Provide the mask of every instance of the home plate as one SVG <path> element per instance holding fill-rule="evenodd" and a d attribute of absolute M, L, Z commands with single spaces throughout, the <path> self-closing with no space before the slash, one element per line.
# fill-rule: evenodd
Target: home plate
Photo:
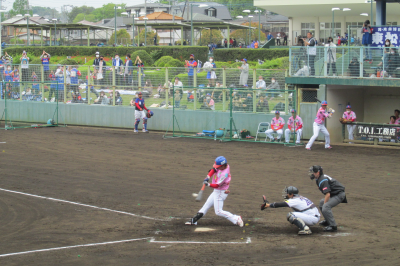
<path fill-rule="evenodd" d="M 198 232 L 207 232 L 216 230 L 217 229 L 207 228 L 200 228 L 198 227 L 193 231 Z"/>

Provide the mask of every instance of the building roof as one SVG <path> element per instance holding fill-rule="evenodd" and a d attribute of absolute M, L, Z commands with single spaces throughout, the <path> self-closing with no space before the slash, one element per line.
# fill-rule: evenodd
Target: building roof
<path fill-rule="evenodd" d="M 157 3 L 148 3 L 147 2 L 146 7 L 151 8 L 160 7 L 164 7 L 168 8 L 171 7 L 171 6 L 167 4 Z M 125 9 L 133 9 L 137 8 L 135 9 L 144 8 L 145 6 L 145 4 L 137 4 L 139 5 L 130 6 L 126 6 Z"/>
<path fill-rule="evenodd" d="M 183 18 L 175 15 L 174 17 L 173 15 L 163 12 L 155 12 L 151 14 L 148 14 L 147 16 L 148 20 L 170 20 L 172 21 L 173 19 L 178 20 L 183 20 Z M 138 18 L 140 19 L 138 20 L 144 20 L 142 19 L 146 16 L 142 16 Z"/>
<path fill-rule="evenodd" d="M 211 2 L 189 2 L 187 6 L 185 2 L 181 2 L 171 8 L 172 10 L 179 9 L 180 11 L 178 15 L 182 16 L 185 20 L 189 20 L 190 18 L 191 8 L 191 4 L 193 4 L 193 14 L 201 14 L 208 17 L 207 12 L 208 9 L 212 8 L 216 9 L 216 18 L 222 20 L 232 20 L 232 18 L 228 9 L 225 5 L 217 3 Z M 200 3 L 202 5 L 208 5 L 205 7 L 199 7 Z M 195 15 L 192 16 L 195 18 Z"/>

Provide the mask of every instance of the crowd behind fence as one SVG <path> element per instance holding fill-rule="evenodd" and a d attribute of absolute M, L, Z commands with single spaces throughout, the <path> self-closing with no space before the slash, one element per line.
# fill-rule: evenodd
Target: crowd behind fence
<path fill-rule="evenodd" d="M 335 76 L 340 77 L 375 78 L 387 78 L 396 79 L 400 78 L 400 56 L 398 47 L 372 47 L 364 46 L 360 47 L 350 46 L 333 46 L 329 43 L 327 46 L 317 47 L 305 47 L 299 46 L 290 48 L 289 60 L 290 60 L 289 76 L 308 77 L 306 76 L 322 77 Z"/>
<path fill-rule="evenodd" d="M 131 106 L 139 91 L 143 93 L 147 106 L 170 108 L 174 95 L 174 90 L 180 90 L 181 96 L 180 108 L 185 105 L 187 109 L 197 109 L 197 105 L 192 104 L 194 95 L 201 100 L 209 94 L 213 97 L 218 107 L 220 102 L 224 102 L 223 90 L 231 87 L 241 91 L 240 95 L 247 93 L 257 102 L 260 96 L 270 101 L 269 109 L 280 103 L 281 105 L 288 101 L 290 96 L 285 92 L 285 70 L 250 69 L 244 78 L 241 69 L 214 68 L 212 77 L 209 69 L 197 68 L 191 73 L 187 68 L 126 67 L 79 65 L 72 66 L 66 65 L 10 65 L 5 64 L 0 74 L 0 78 L 4 82 L 1 89 L 1 99 L 7 98 L 11 100 L 53 102 L 57 99 L 61 103 L 72 103 L 110 105 Z M 257 109 L 254 104 L 247 103 L 245 107 L 238 102 L 237 110 L 250 109 L 254 112 L 262 109 Z M 253 92 L 258 89 L 269 93 L 262 94 Z M 227 110 L 222 105 L 218 110 Z M 204 96 L 199 92 L 205 92 Z"/>

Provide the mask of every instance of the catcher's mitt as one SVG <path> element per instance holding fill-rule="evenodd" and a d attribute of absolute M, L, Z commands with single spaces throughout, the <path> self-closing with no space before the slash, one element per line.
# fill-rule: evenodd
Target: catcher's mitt
<path fill-rule="evenodd" d="M 264 194 L 263 197 L 263 202 L 265 203 L 261 204 L 261 210 L 264 210 L 266 208 L 266 204 L 268 204 L 269 203 L 266 198 Z"/>
<path fill-rule="evenodd" d="M 147 118 L 151 118 L 151 116 L 150 112 L 147 112 L 146 114 Z"/>
<path fill-rule="evenodd" d="M 347 120 L 343 118 L 339 118 L 340 123 L 345 124 L 347 123 Z"/>

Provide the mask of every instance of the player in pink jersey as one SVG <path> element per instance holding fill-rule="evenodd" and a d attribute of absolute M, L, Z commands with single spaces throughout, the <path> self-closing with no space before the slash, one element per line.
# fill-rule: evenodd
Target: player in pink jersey
<path fill-rule="evenodd" d="M 271 121 L 271 129 L 266 130 L 265 133 L 266 134 L 269 139 L 270 137 L 271 142 L 275 141 L 274 140 L 280 140 L 282 136 L 283 132 L 283 128 L 285 124 L 284 118 L 280 117 L 280 111 L 277 110 L 275 113 L 275 119 L 274 117 Z M 276 139 L 272 136 L 272 133 L 277 133 L 277 135 L 278 135 Z"/>
<path fill-rule="evenodd" d="M 197 225 L 197 221 L 206 214 L 209 209 L 213 206 L 216 214 L 217 215 L 227 219 L 233 223 L 242 227 L 244 224 L 241 216 L 235 215 L 223 210 L 223 204 L 229 193 L 229 190 L 228 190 L 231 179 L 230 168 L 225 157 L 221 156 L 217 157 L 213 166 L 204 180 L 204 184 L 215 189 L 208 198 L 203 206 L 193 218 L 189 221 L 184 224 L 189 225 Z M 211 184 L 207 181 L 211 180 Z"/>
<path fill-rule="evenodd" d="M 347 123 L 351 123 L 356 121 L 356 113 L 351 110 L 351 106 L 349 105 L 346 106 L 346 111 L 344 112 L 342 117 L 347 120 Z M 349 140 L 354 140 L 353 133 L 357 125 L 347 124 L 348 136 Z M 349 142 L 349 144 L 354 144 L 351 142 Z"/>
<path fill-rule="evenodd" d="M 315 119 L 313 125 L 313 135 L 307 144 L 306 147 L 307 150 L 311 150 L 311 147 L 316 138 L 317 138 L 320 131 L 325 135 L 325 148 L 327 149 L 331 149 L 330 142 L 330 136 L 324 124 L 326 118 L 330 118 L 332 114 L 326 110 L 327 108 L 327 101 L 322 101 L 321 106 L 321 107 L 318 111 Z"/>
<path fill-rule="evenodd" d="M 292 115 L 288 120 L 288 129 L 285 130 L 285 142 L 288 143 L 290 142 L 290 133 L 296 133 L 297 136 L 296 143 L 300 143 L 300 139 L 302 134 L 303 123 L 301 118 L 297 115 L 296 114 L 296 110 L 294 109 L 291 110 Z"/>

